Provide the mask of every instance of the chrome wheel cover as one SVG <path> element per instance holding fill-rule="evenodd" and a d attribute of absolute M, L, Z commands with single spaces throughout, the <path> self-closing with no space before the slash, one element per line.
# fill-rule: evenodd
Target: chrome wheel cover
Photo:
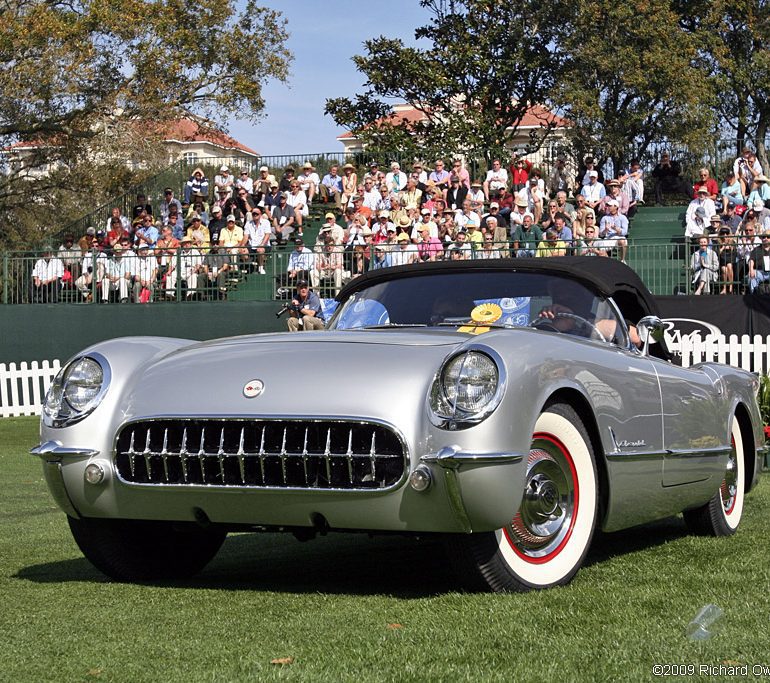
<path fill-rule="evenodd" d="M 737 492 L 738 467 L 737 456 L 734 439 L 728 460 L 725 473 L 725 477 L 720 487 L 720 496 L 725 514 L 730 514 L 735 506 Z"/>

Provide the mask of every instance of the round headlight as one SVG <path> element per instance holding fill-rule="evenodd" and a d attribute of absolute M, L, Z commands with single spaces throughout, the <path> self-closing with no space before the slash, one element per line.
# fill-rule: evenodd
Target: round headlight
<path fill-rule="evenodd" d="M 75 359 L 58 373 L 47 392 L 43 406 L 43 421 L 47 426 L 62 427 L 72 424 L 84 418 L 98 406 L 108 387 L 111 378 L 109 364 L 101 354 L 94 354 Z"/>
<path fill-rule="evenodd" d="M 95 361 L 88 357 L 84 357 L 72 364 L 65 375 L 64 384 L 64 395 L 67 402 L 76 412 L 84 412 L 97 397 L 101 389 L 103 381 L 103 372 L 101 366 Z"/>
<path fill-rule="evenodd" d="M 500 371 L 498 365 L 492 357 L 479 351 L 471 350 L 456 356 L 448 360 L 437 377 L 430 395 L 430 406 L 434 415 L 442 421 L 450 421 L 456 429 L 463 422 L 474 423 L 483 419 L 495 409 L 502 397 Z"/>

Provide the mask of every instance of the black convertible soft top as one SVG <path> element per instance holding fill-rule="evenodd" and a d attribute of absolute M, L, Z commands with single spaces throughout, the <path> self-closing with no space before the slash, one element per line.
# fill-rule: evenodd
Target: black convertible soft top
<path fill-rule="evenodd" d="M 343 301 L 353 293 L 378 283 L 400 278 L 426 276 L 439 273 L 443 274 L 460 271 L 496 271 L 554 273 L 579 281 L 602 294 L 613 298 L 625 318 L 634 322 L 646 315 L 660 315 L 654 298 L 634 270 L 618 260 L 609 258 L 578 256 L 562 257 L 501 259 L 478 259 L 467 261 L 445 261 L 389 267 L 371 271 L 349 282 L 340 292 L 336 299 Z"/>

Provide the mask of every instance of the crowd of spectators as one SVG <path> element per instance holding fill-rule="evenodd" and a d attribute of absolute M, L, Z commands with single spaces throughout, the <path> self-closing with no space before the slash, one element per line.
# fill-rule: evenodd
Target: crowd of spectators
<path fill-rule="evenodd" d="M 140 194 L 127 217 L 116 207 L 104 225 L 88 228 L 82 236 L 66 235 L 58 251 L 47 247 L 32 272 L 33 301 L 55 301 L 64 286 L 83 300 L 144 302 L 166 298 L 226 298 L 230 279 L 250 273 L 266 275 L 266 258 L 271 251 L 292 244 L 285 273 L 278 274 L 279 286 L 295 288 L 302 280 L 333 294 L 345 281 L 369 270 L 424 261 L 544 257 L 570 254 L 627 259 L 629 223 L 645 197 L 645 173 L 637 159 L 608 179 L 591 156 L 585 158 L 576 175 L 569 173 L 565 158 L 557 158 L 547 178 L 527 159 L 515 156 L 509 160 L 494 159 L 484 177 L 474 179 L 459 158 L 447 166 L 442 158 L 427 166 L 418 160 L 405 170 L 396 161 L 383 168 L 375 161 L 365 168 L 333 165 L 321 178 L 310 162 L 274 174 L 264 165 L 253 178 L 246 168 L 233 173 L 224 165 L 211 181 L 200 167 L 186 181 L 180 201 L 168 187 L 156 209 Z M 757 236 L 770 231 L 770 189 L 753 152 L 744 150 L 720 188 L 704 167 L 693 186 L 682 176 L 681 165 L 665 152 L 651 173 L 656 201 L 671 191 L 692 198 L 687 210 L 685 236 L 706 243 L 693 254 L 691 266 L 696 293 L 708 292 L 719 282 L 723 293 L 733 291 L 734 283 L 749 280 L 752 289 L 770 277 L 770 243 Z M 311 208 L 320 206 L 324 222 L 313 244 L 306 244 L 305 235 Z"/>

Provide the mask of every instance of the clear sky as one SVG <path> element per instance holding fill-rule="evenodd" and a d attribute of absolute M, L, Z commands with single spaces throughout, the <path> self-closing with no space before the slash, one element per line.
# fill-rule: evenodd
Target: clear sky
<path fill-rule="evenodd" d="M 335 138 L 344 131 L 323 113 L 326 97 L 353 96 L 362 87 L 366 77 L 355 69 L 351 57 L 364 53 L 363 41 L 381 35 L 393 38 L 400 37 L 408 44 L 414 44 L 414 29 L 426 23 L 429 15 L 416 0 L 398 0 L 387 2 L 332 4 L 307 0 L 273 0 L 264 4 L 282 12 L 288 21 L 288 47 L 295 55 L 287 85 L 271 81 L 264 90 L 266 104 L 265 117 L 256 124 L 235 120 L 228 121 L 230 135 L 263 155 L 298 154 L 342 151 L 342 146 Z M 334 9 L 326 14 L 322 9 L 326 6 Z"/>

